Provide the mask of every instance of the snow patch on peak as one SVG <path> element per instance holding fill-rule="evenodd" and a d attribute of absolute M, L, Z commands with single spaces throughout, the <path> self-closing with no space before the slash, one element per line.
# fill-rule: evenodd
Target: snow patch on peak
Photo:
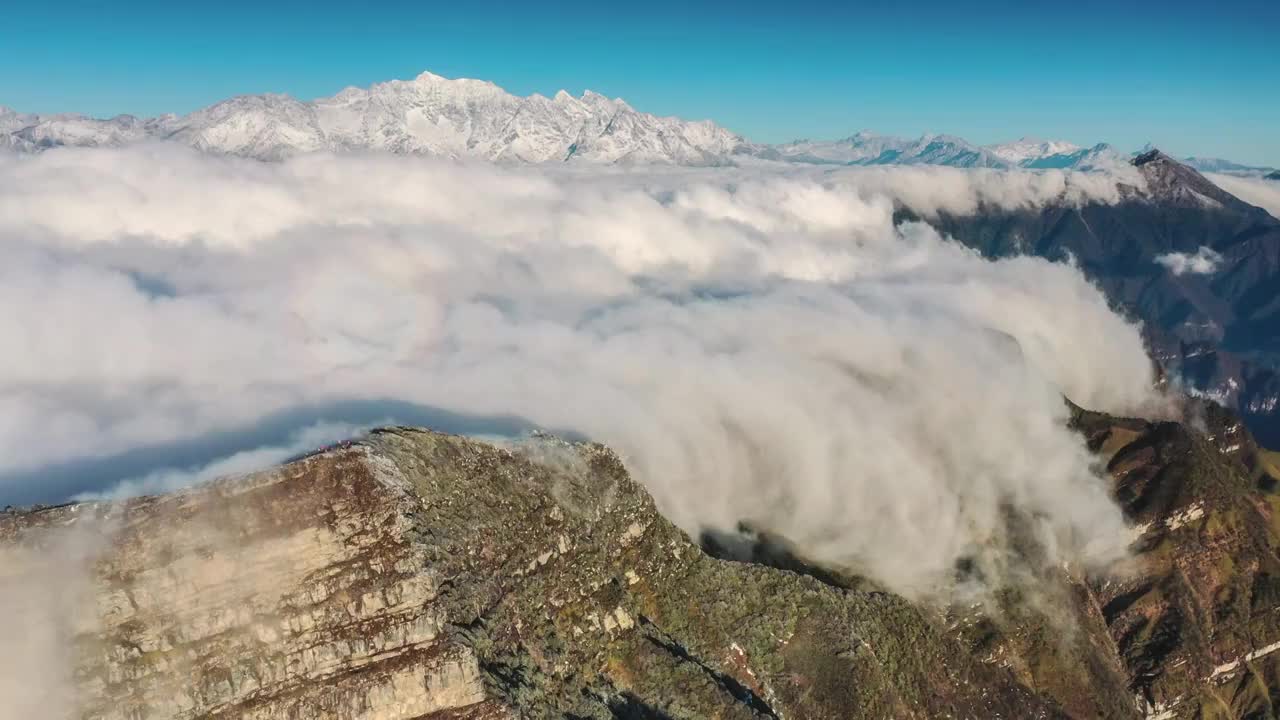
<path fill-rule="evenodd" d="M 612 109 L 615 111 L 631 111 L 633 108 L 620 98 L 611 98 L 596 92 L 589 90 L 585 90 L 580 100 L 582 103 L 593 106 Z"/>
<path fill-rule="evenodd" d="M 468 78 L 448 78 L 428 71 L 424 71 L 415 77 L 411 82 L 418 85 L 428 86 L 445 85 L 451 85 L 459 87 L 470 86 L 490 87 L 500 89 L 497 85 L 491 82 L 483 80 Z"/>
<path fill-rule="evenodd" d="M 1008 162 L 1019 165 L 1053 156 L 1074 153 L 1080 150 L 1079 146 L 1066 141 L 1047 141 L 1028 136 L 1013 142 L 986 146 L 987 149 Z"/>

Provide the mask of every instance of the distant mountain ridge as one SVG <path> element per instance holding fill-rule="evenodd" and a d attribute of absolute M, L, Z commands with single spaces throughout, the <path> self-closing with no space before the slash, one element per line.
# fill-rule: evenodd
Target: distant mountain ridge
<path fill-rule="evenodd" d="M 967 168 L 1100 170 L 1127 166 L 1136 157 L 1153 149 L 1150 145 L 1136 152 L 1124 152 L 1107 143 L 1099 143 L 1090 147 L 1080 147 L 1065 141 L 1047 141 L 1027 137 L 1008 143 L 979 146 L 957 136 L 927 134 L 916 139 L 888 136 L 862 131 L 850 137 L 833 141 L 801 140 L 774 146 L 756 146 L 751 153 L 764 158 L 806 163 L 836 165 L 910 165 L 925 164 Z M 1248 176 L 1264 176 L 1272 168 L 1248 166 L 1221 159 L 1190 157 L 1179 161 L 1199 171 Z"/>
<path fill-rule="evenodd" d="M 125 115 L 103 120 L 76 115 L 36 116 L 0 109 L 0 145 L 30 153 L 57 146 L 115 146 L 148 139 L 175 140 L 204 151 L 271 160 L 309 152 L 362 150 L 529 163 L 580 161 L 604 163 L 662 163 L 682 165 L 719 165 L 746 141 L 709 121 L 692 122 L 638 112 L 624 102 L 588 91 L 578 98 L 561 91 L 552 98 L 536 95 L 517 97 L 488 82 L 465 79 L 452 80 L 425 72 L 412 80 L 378 83 L 367 89 L 349 87 L 334 96 L 307 102 L 276 94 L 238 96 L 183 116 L 167 115 L 147 120 Z"/>
<path fill-rule="evenodd" d="M 306 102 L 281 93 L 237 96 L 188 114 L 140 118 L 126 114 L 103 120 L 74 114 L 37 115 L 0 107 L 0 151 L 37 152 L 59 146 L 119 146 L 149 140 L 172 140 L 209 152 L 272 160 L 315 151 L 376 151 L 518 163 L 668 164 L 690 166 L 729 165 L 747 158 L 826 165 L 938 165 L 963 168 L 1098 169 L 1123 165 L 1141 152 L 1125 153 L 1103 142 L 1085 149 L 1068 142 L 1030 138 L 982 147 L 957 136 L 929 134 L 913 139 L 863 132 L 833 142 L 801 140 L 775 145 L 755 143 L 708 120 L 692 121 L 640 112 L 623 101 L 587 91 L 577 98 L 562 90 L 550 98 L 536 94 L 520 98 L 487 81 L 445 78 L 426 71 L 412 80 L 391 80 L 364 88 L 348 87 L 335 95 Z M 1275 169 L 1193 156 L 1182 161 L 1199 170 L 1261 177 Z"/>
<path fill-rule="evenodd" d="M 767 159 L 819 164 L 856 165 L 916 165 L 921 164 L 971 168 L 977 167 L 998 168 L 1011 167 L 1010 163 L 990 149 L 976 146 L 961 138 L 949 135 L 926 135 L 914 140 L 876 134 L 864 131 L 845 139 L 833 141 L 798 141 L 775 146 L 758 146 L 751 149 L 750 154 Z"/>

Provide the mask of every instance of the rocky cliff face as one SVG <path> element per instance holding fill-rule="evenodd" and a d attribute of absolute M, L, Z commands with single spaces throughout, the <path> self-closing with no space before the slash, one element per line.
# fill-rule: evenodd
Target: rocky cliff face
<path fill-rule="evenodd" d="M 1110 464 L 1121 500 L 1138 525 L 1135 568 L 1113 579 L 1090 581 L 1067 569 L 1046 569 L 1038 582 L 1003 594 L 1000 609 L 919 607 L 836 569 L 813 568 L 779 542 L 758 535 L 706 538 L 706 552 L 662 518 L 612 454 L 602 447 L 543 440 L 510 449 L 420 430 L 392 429 L 262 474 L 218 482 L 171 496 L 0 514 L 0 593 L 22 661 L 6 660 L 2 689 L 12 717 L 156 718 L 588 718 L 1113 717 L 1272 716 L 1272 688 L 1280 688 L 1276 538 L 1274 462 L 1229 415 L 1205 417 L 1205 432 L 1174 424 L 1115 419 L 1080 411 L 1076 423 Z"/>
<path fill-rule="evenodd" d="M 1236 417 L 1208 403 L 1194 420 L 1202 429 L 1177 424 L 1119 420 L 1083 412 L 1076 422 L 1108 460 L 1108 469 L 1116 481 L 1116 496 L 1135 524 L 1134 562 L 1128 575 L 1096 585 L 1093 590 L 1141 705 L 1160 717 L 1276 717 L 1280 687 L 1280 596 L 1276 586 L 1280 575 L 1280 498 L 1274 454 L 1259 450 Z"/>
<path fill-rule="evenodd" d="M 475 659 L 466 648 L 441 640 L 445 619 L 433 605 L 441 580 L 411 541 L 411 499 L 403 489 L 379 480 L 361 451 L 291 465 L 281 470 L 188 493 L 109 506 L 70 506 L 7 519 L 0 530 L 20 552 L 34 557 L 43 543 L 55 555 L 68 537 L 99 546 L 85 554 L 86 564 L 65 574 L 74 583 L 80 570 L 87 574 L 76 614 L 36 619 L 48 623 L 79 621 L 82 627 L 55 628 L 50 637 L 73 639 L 75 670 L 68 686 L 75 689 L 80 716 L 98 718 L 177 717 L 415 717 L 483 700 Z M 25 582 L 21 571 L 7 583 Z"/>

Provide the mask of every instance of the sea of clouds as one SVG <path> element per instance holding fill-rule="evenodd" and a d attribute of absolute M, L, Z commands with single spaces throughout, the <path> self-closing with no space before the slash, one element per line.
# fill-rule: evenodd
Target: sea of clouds
<path fill-rule="evenodd" d="M 691 532 L 745 521 L 786 536 L 815 559 L 849 565 L 908 595 L 924 594 L 951 577 L 960 559 L 997 562 L 1007 549 L 1003 519 L 1011 507 L 1031 518 L 1052 559 L 1104 563 L 1120 555 L 1127 540 L 1125 524 L 1081 439 L 1067 429 L 1064 396 L 1088 408 L 1127 414 L 1150 412 L 1158 401 L 1140 334 L 1074 266 L 1027 257 L 990 261 L 940 236 L 926 223 L 893 223 L 897 203 L 927 218 L 938 212 L 1119 199 L 1114 177 L 1059 172 L 964 171 L 945 168 L 644 170 L 509 169 L 406 157 L 313 155 L 270 165 L 158 144 L 119 149 L 61 149 L 34 156 L 0 156 L 0 307 L 0 498 L 38 494 L 45 469 L 136 456 L 143 450 L 239 433 L 243 444 L 191 465 L 146 467 L 91 491 L 117 494 L 160 490 L 270 463 L 418 408 L 523 421 L 600 440 L 615 448 L 669 517 Z M 355 419 L 334 408 L 385 401 L 406 412 Z M 245 431 L 272 417 L 297 417 L 296 426 L 273 440 Z"/>
<path fill-rule="evenodd" d="M 1206 177 L 1223 189 L 1244 201 L 1266 210 L 1275 217 L 1280 217 L 1280 180 L 1269 180 L 1253 177 L 1243 177 L 1219 174 L 1207 174 Z"/>

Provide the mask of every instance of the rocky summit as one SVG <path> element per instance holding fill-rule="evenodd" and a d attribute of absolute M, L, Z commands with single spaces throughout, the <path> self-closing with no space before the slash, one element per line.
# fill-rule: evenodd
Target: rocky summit
<path fill-rule="evenodd" d="M 600 445 L 567 443 L 545 437 L 506 446 L 410 428 L 387 429 L 263 473 L 218 481 L 168 496 L 11 512 L 0 515 L 0 572 L 11 651 L 0 685 L 13 717 L 478 719 L 485 718 L 848 718 L 1275 717 L 1280 693 L 1280 494 L 1276 456 L 1258 448 L 1233 414 L 1198 404 L 1189 423 L 1152 422 L 1074 411 L 1074 423 L 1115 479 L 1115 494 L 1134 524 L 1134 555 L 1122 570 L 1095 579 L 1063 567 L 1045 569 L 1026 587 L 1001 589 L 996 606 L 940 607 L 907 601 L 837 568 L 815 568 L 780 540 L 759 533 L 709 536 L 700 545 L 664 519 L 614 454 Z"/>

